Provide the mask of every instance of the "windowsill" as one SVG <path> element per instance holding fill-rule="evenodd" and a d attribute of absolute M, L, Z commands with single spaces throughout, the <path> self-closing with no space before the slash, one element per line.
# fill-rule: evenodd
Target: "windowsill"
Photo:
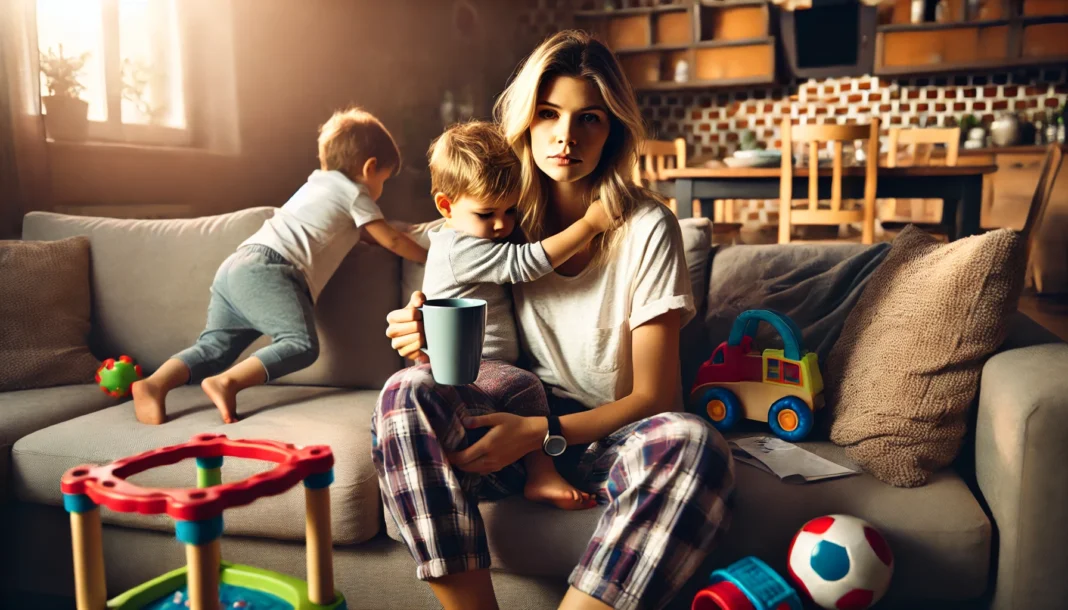
<path fill-rule="evenodd" d="M 132 151 L 178 155 L 212 156 L 222 158 L 239 156 L 235 153 L 231 153 L 195 146 L 181 146 L 95 140 L 78 141 L 74 140 L 55 140 L 49 137 L 46 141 L 48 146 L 63 150 L 69 150 L 73 151 L 81 149 L 99 150 Z"/>

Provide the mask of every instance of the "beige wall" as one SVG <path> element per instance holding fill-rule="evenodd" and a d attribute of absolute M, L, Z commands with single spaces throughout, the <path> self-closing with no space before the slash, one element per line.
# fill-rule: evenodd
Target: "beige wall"
<path fill-rule="evenodd" d="M 486 39 L 471 45 L 456 39 L 451 30 L 452 0 L 233 0 L 234 73 L 240 154 L 232 155 L 186 150 L 96 145 L 53 144 L 50 151 L 54 207 L 69 210 L 72 206 L 167 205 L 189 206 L 197 216 L 259 205 L 281 205 L 316 166 L 316 129 L 333 109 L 355 102 L 379 116 L 400 142 L 409 171 L 389 183 L 381 204 L 389 217 L 422 221 L 435 215 L 426 193 L 425 153 L 431 139 L 440 131 L 439 106 L 444 90 L 469 82 L 480 92 L 478 113 L 487 117 L 491 102 L 526 49 L 513 49 L 512 1 L 472 0 L 482 11 Z"/>

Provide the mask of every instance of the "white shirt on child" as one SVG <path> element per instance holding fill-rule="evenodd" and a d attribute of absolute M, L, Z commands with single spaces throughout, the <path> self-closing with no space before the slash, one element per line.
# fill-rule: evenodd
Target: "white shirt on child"
<path fill-rule="evenodd" d="M 618 249 L 601 265 L 591 265 L 574 277 L 551 273 L 536 281 L 513 284 L 512 291 L 523 350 L 530 359 L 530 370 L 559 394 L 573 398 L 588 408 L 598 407 L 622 398 L 631 392 L 633 381 L 631 342 L 634 329 L 669 311 L 680 310 L 682 327 L 694 316 L 695 310 L 679 222 L 664 205 L 651 201 L 640 204 L 631 216 Z M 682 409 L 682 396 L 677 396 L 676 409 Z"/>
<path fill-rule="evenodd" d="M 487 322 L 483 353 L 483 359 L 497 359 L 514 364 L 519 354 L 517 332 L 513 312 L 511 294 L 506 285 L 533 281 L 551 272 L 553 268 L 541 243 L 521 244 L 494 241 L 477 237 L 443 226 L 428 233 L 430 243 L 422 288 L 427 299 L 460 298 L 481 299 L 487 301 Z"/>
<path fill-rule="evenodd" d="M 370 222 L 385 218 L 365 186 L 354 182 L 339 171 L 314 170 L 304 185 L 254 234 L 240 245 L 263 245 L 274 249 L 302 272 L 307 282 L 313 302 L 317 300 L 323 288 L 361 236 L 361 227 Z"/>

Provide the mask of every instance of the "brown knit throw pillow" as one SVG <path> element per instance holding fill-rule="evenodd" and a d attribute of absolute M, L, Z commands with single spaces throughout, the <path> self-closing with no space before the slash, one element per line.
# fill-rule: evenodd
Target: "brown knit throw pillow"
<path fill-rule="evenodd" d="M 89 352 L 90 309 L 89 240 L 83 236 L 55 241 L 0 241 L 0 284 L 3 296 L 0 300 L 0 391 L 39 388 L 78 383 L 91 383 L 100 362 Z"/>
<path fill-rule="evenodd" d="M 883 482 L 904 488 L 924 485 L 931 473 L 950 464 L 958 455 L 966 429 L 966 414 L 976 395 L 982 365 L 1003 340 L 1009 315 L 1016 309 L 1024 273 L 1022 241 L 1013 230 L 1003 229 L 945 244 L 910 225 L 897 236 L 884 262 L 873 274 L 866 289 L 846 321 L 840 337 L 830 353 L 824 376 L 827 402 L 832 416 L 831 441 L 846 448 L 846 454 Z"/>

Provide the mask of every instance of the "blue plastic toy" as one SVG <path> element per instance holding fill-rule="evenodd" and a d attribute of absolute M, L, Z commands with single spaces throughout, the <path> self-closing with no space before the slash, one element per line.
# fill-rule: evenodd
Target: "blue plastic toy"
<path fill-rule="evenodd" d="M 697 593 L 692 605 L 692 610 L 804 610 L 800 598 L 791 586 L 777 573 L 760 559 L 751 556 L 742 559 L 725 568 L 714 571 L 710 577 L 710 585 Z"/>

